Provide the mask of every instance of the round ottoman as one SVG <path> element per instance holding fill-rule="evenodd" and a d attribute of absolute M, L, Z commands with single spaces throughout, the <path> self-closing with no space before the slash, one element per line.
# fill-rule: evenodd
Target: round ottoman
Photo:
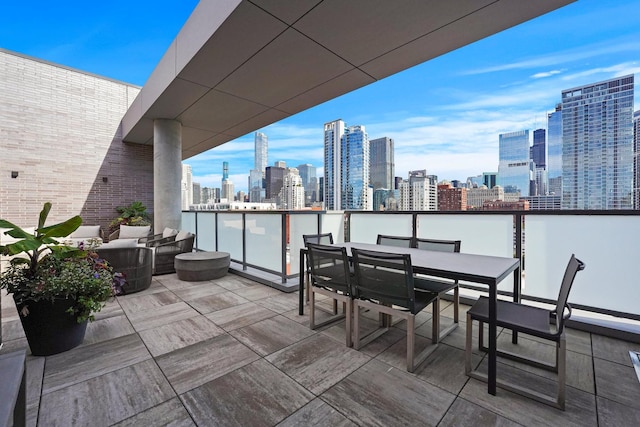
<path fill-rule="evenodd" d="M 198 252 L 181 253 L 175 256 L 174 263 L 175 270 L 179 279 L 186 281 L 199 281 L 216 279 L 226 275 L 230 264 L 230 254 L 225 252 L 211 252 L 202 251 Z"/>

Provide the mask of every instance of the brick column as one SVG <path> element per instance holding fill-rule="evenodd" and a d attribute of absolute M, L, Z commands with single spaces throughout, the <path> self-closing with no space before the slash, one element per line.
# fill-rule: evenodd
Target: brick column
<path fill-rule="evenodd" d="M 181 123 L 175 120 L 155 119 L 154 125 L 154 233 L 161 233 L 167 227 L 181 229 L 181 201 L 182 157 Z"/>

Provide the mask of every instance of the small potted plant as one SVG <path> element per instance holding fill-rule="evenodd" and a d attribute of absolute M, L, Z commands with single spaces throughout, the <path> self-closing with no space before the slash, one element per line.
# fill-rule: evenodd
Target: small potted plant
<path fill-rule="evenodd" d="M 134 201 L 128 206 L 117 207 L 118 216 L 109 224 L 109 231 L 111 234 L 117 231 L 121 225 L 136 226 L 151 226 L 151 221 L 147 212 L 146 206 L 141 201 Z"/>
<path fill-rule="evenodd" d="M 46 202 L 40 214 L 38 226 L 33 234 L 5 220 L 0 220 L 0 227 L 9 229 L 6 233 L 18 241 L 0 247 L 2 255 L 15 255 L 6 271 L 0 273 L 0 288 L 13 295 L 32 354 L 40 356 L 54 354 L 71 349 L 83 341 L 88 320 L 93 320 L 95 312 L 100 311 L 108 299 L 117 294 L 122 283 L 121 277 L 113 272 L 110 266 L 92 250 L 83 246 L 73 247 L 59 244 L 56 238 L 62 238 L 72 233 L 83 222 L 78 215 L 61 223 L 49 226 L 44 225 L 52 204 Z"/>

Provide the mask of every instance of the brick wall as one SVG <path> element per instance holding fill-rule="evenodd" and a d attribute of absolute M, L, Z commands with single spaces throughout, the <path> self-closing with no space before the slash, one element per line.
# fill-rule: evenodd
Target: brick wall
<path fill-rule="evenodd" d="M 0 217 L 22 226 L 35 226 L 42 204 L 48 200 L 54 204 L 48 222 L 58 222 L 78 214 L 86 225 L 100 224 L 106 232 L 108 224 L 116 215 L 115 207 L 129 204 L 134 201 L 142 201 L 151 213 L 153 208 L 153 157 L 152 146 L 123 143 L 119 126 L 122 117 L 140 89 L 134 86 L 30 58 L 0 49 Z M 18 178 L 11 177 L 13 171 L 18 172 Z"/>

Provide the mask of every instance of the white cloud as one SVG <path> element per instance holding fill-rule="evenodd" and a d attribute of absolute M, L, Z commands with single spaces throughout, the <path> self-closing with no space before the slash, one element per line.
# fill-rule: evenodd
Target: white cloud
<path fill-rule="evenodd" d="M 542 78 L 550 77 L 554 75 L 559 74 L 563 72 L 563 70 L 553 70 L 545 72 L 540 72 L 532 75 L 531 78 L 537 79 Z"/>

